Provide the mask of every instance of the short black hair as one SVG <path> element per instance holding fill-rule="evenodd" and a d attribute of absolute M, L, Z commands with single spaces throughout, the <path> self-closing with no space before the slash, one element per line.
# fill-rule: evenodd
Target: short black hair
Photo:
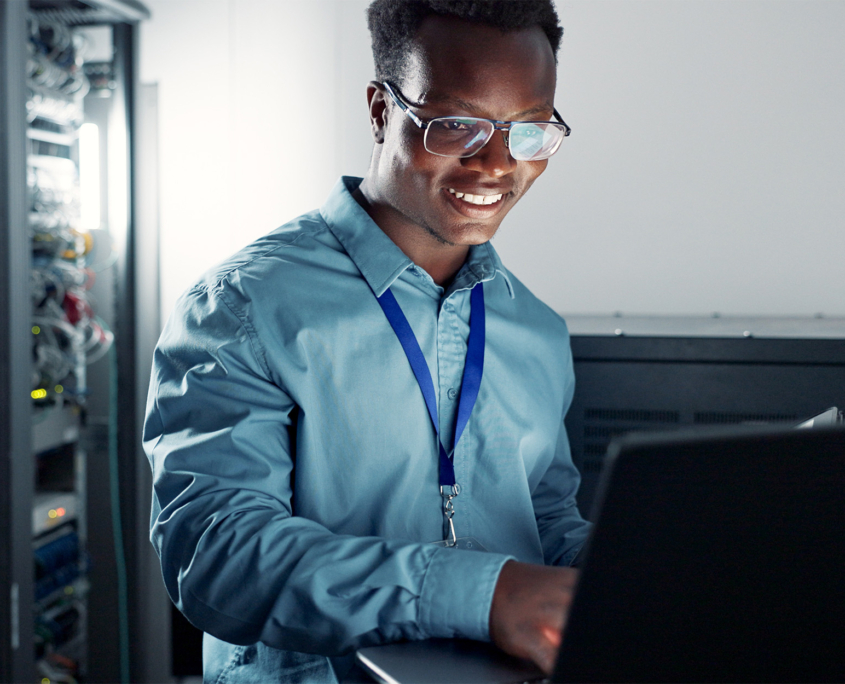
<path fill-rule="evenodd" d="M 367 11 L 368 26 L 371 34 L 373 54 L 377 80 L 391 82 L 401 86 L 412 42 L 423 20 L 429 15 L 452 16 L 468 21 L 492 26 L 504 32 L 539 26 L 549 39 L 556 60 L 563 32 L 552 0 L 373 0 Z"/>

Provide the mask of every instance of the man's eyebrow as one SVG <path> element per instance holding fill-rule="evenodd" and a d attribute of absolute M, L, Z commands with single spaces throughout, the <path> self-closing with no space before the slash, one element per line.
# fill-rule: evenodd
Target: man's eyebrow
<path fill-rule="evenodd" d="M 453 105 L 468 112 L 472 112 L 476 110 L 475 105 L 458 97 L 450 95 L 439 95 L 434 93 L 424 95 L 424 101 L 416 106 L 421 107 L 430 104 L 440 104 Z M 523 120 L 534 115 L 543 114 L 554 110 L 553 104 L 547 103 L 543 103 L 514 114 L 509 120 Z"/>
<path fill-rule="evenodd" d="M 523 111 L 516 114 L 514 118 L 523 119 L 535 115 L 554 111 L 554 105 L 550 103 L 544 103 Z"/>

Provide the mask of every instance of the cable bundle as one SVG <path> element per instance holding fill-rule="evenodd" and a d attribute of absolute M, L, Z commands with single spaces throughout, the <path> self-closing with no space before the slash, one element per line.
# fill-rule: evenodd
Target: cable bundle
<path fill-rule="evenodd" d="M 28 17 L 29 34 L 27 68 L 27 82 L 30 92 L 27 108 L 30 122 L 37 116 L 69 121 L 77 125 L 82 121 L 81 99 L 88 92 L 89 84 L 82 68 L 82 59 L 85 43 L 81 35 L 72 33 L 68 27 L 41 19 L 30 13 Z"/>
<path fill-rule="evenodd" d="M 45 408 L 67 401 L 81 402 L 84 394 L 84 377 L 80 377 L 80 369 L 104 356 L 113 342 L 113 335 L 104 322 L 95 315 L 89 291 L 95 279 L 96 268 L 104 265 L 92 263 L 92 257 L 97 251 L 93 234 L 80 230 L 79 174 L 74 153 L 79 127 L 82 122 L 82 99 L 90 87 L 82 67 L 84 39 L 67 27 L 32 15 L 28 18 L 29 32 L 27 74 L 30 97 L 27 105 L 30 123 L 30 154 L 28 159 L 29 227 L 33 258 L 31 283 L 33 350 L 32 397 L 37 407 Z"/>
<path fill-rule="evenodd" d="M 77 532 L 70 532 L 34 550 L 35 568 L 35 600 L 39 601 L 59 589 L 72 583 L 80 575 L 80 547 Z"/>

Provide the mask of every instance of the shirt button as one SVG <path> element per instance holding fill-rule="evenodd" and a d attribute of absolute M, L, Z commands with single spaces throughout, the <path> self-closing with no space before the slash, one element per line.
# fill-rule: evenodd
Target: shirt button
<path fill-rule="evenodd" d="M 447 395 L 450 400 L 454 400 L 455 399 L 457 395 L 457 391 L 453 388 L 449 388 L 447 392 Z"/>

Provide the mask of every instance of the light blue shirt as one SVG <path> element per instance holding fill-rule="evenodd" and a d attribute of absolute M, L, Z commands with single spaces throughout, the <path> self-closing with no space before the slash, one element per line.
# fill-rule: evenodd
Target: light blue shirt
<path fill-rule="evenodd" d="M 507 559 L 567 566 L 574 558 L 589 532 L 574 503 L 580 477 L 572 462 L 563 422 L 575 385 L 566 323 L 504 268 L 490 243 L 473 247 L 463 268 L 445 292 L 383 233 L 350 194 L 361 179 L 342 178 L 323 207 L 267 234 L 209 273 L 179 299 L 156 349 L 143 438 L 154 476 L 152 533 L 169 595 L 192 623 L 204 631 L 205 681 L 333 681 L 350 660 L 342 657 L 365 645 L 442 636 L 487 640 L 489 613 L 498 573 Z M 375 297 L 391 287 L 415 334 L 432 373 L 445 448 L 453 431 L 469 329 L 470 289 L 482 280 L 486 304 L 486 342 L 483 376 L 477 402 L 454 454 L 455 477 L 463 490 L 455 500 L 457 535 L 476 537 L 489 552 L 448 549 L 429 543 L 444 539 L 443 503 L 438 490 L 438 446 L 423 397 L 404 352 Z"/>

